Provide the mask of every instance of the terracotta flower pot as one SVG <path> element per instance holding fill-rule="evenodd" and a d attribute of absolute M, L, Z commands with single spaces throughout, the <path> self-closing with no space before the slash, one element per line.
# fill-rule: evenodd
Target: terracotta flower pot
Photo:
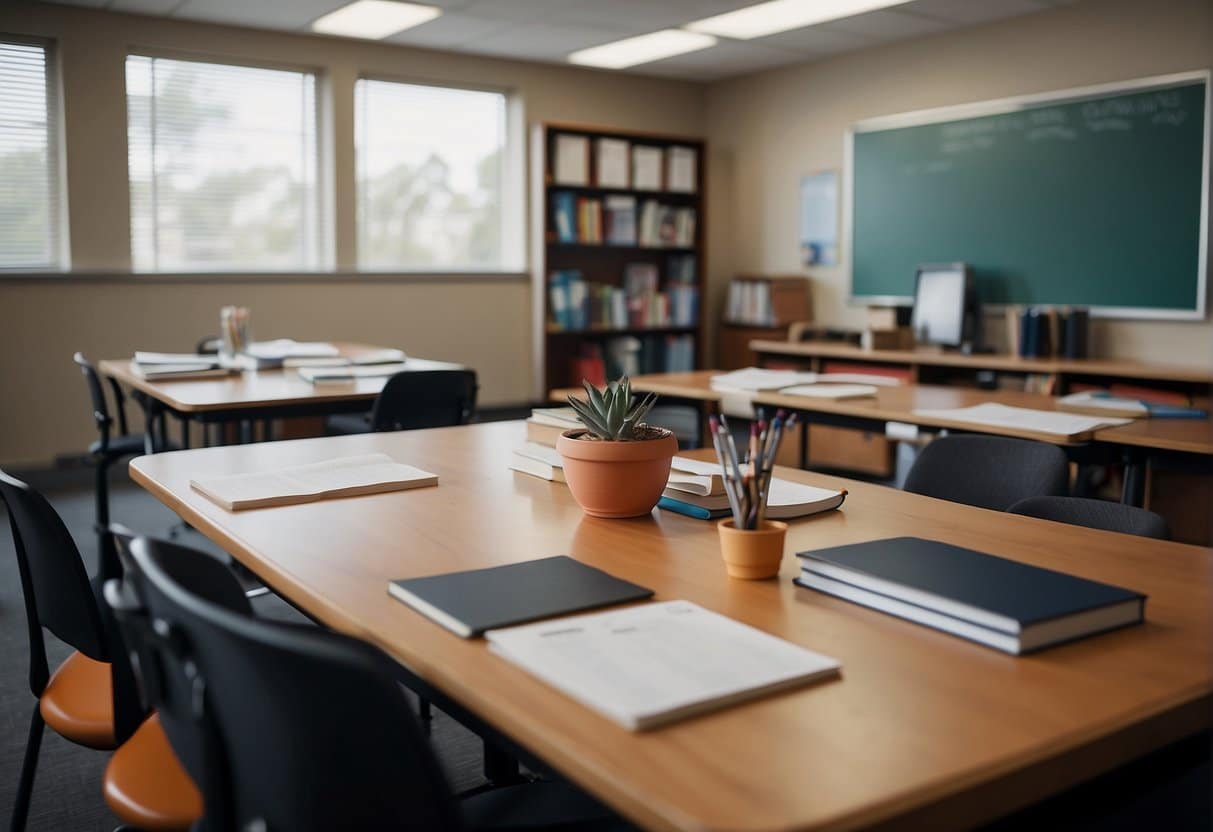
<path fill-rule="evenodd" d="M 787 524 L 780 521 L 763 521 L 761 527 L 755 530 L 740 530 L 734 527 L 734 519 L 726 519 L 718 523 L 722 554 L 729 577 L 753 580 L 769 578 L 777 575 L 781 565 L 787 528 Z"/>
<path fill-rule="evenodd" d="M 582 430 L 569 430 L 557 439 L 556 449 L 562 458 L 566 482 L 574 498 L 588 515 L 606 518 L 625 518 L 648 514 L 658 502 L 667 483 L 672 459 L 678 449 L 677 438 L 667 430 L 658 438 L 630 441 L 608 441 L 583 438 L 589 434 Z"/>

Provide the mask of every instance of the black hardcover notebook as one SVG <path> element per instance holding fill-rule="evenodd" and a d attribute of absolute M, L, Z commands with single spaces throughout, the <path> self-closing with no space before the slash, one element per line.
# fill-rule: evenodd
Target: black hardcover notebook
<path fill-rule="evenodd" d="M 911 537 L 901 537 L 799 553 L 803 570 L 796 583 L 1017 654 L 1143 621 L 1146 596 L 1133 591 L 943 543 Z"/>
<path fill-rule="evenodd" d="M 463 638 L 472 638 L 488 630 L 604 606 L 648 598 L 654 594 L 652 590 L 617 578 L 566 556 L 557 556 L 496 567 L 392 581 L 387 588 L 394 597 Z"/>

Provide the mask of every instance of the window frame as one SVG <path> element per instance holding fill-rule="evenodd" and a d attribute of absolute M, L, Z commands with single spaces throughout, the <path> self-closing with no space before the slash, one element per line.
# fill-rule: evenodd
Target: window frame
<path fill-rule="evenodd" d="M 353 162 L 351 179 L 354 213 L 352 219 L 354 254 L 351 273 L 371 278 L 397 275 L 405 278 L 499 277 L 510 278 L 529 277 L 530 252 L 528 244 L 527 165 L 525 133 L 525 112 L 521 95 L 515 88 L 464 82 L 423 76 L 359 71 L 349 89 L 350 135 Z M 361 265 L 361 241 L 360 214 L 361 194 L 358 155 L 357 123 L 359 116 L 357 104 L 358 85 L 365 81 L 497 94 L 504 98 L 503 146 L 500 189 L 501 207 L 500 227 L 502 246 L 501 258 L 496 268 L 463 268 L 427 269 L 423 267 L 368 268 Z"/>
<path fill-rule="evenodd" d="M 47 151 L 50 195 L 54 202 L 54 208 L 49 217 L 53 239 L 50 261 L 42 266 L 0 267 L 0 278 L 26 274 L 44 275 L 71 272 L 71 253 L 67 182 L 68 178 L 64 123 L 65 115 L 59 42 L 53 38 L 27 35 L 0 31 L 0 43 L 41 47 L 45 57 L 45 82 L 47 114 Z"/>
<path fill-rule="evenodd" d="M 336 273 L 335 259 L 337 218 L 335 209 L 333 160 L 332 87 L 327 67 L 286 61 L 253 60 L 234 55 L 178 49 L 133 46 L 127 49 L 122 58 L 124 85 L 123 97 L 128 191 L 127 205 L 128 225 L 131 229 L 129 273 L 137 280 L 160 276 L 170 278 L 200 278 L 325 276 Z M 131 178 L 129 147 L 130 141 L 130 94 L 125 82 L 128 60 L 133 57 L 308 74 L 313 77 L 314 163 L 313 177 L 315 197 L 317 263 L 313 266 L 288 269 L 226 268 L 211 270 L 193 268 L 140 270 L 134 265 L 133 210 L 129 193 Z"/>

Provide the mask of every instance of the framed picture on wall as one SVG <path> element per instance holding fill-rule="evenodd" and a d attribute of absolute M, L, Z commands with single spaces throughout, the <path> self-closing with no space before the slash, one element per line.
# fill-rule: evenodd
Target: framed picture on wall
<path fill-rule="evenodd" d="M 836 171 L 823 171 L 802 176 L 800 188 L 800 234 L 802 262 L 808 266 L 833 266 L 838 264 L 838 230 L 839 220 L 838 197 L 838 175 Z"/>

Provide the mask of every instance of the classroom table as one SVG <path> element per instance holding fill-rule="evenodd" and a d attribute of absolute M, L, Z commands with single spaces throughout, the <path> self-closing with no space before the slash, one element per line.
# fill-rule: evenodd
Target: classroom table
<path fill-rule="evenodd" d="M 190 445 L 190 423 L 196 421 L 203 425 L 231 422 L 262 422 L 268 439 L 271 420 L 367 411 L 387 381 L 387 377 L 361 378 L 350 381 L 313 384 L 301 377 L 296 369 L 267 369 L 237 372 L 224 377 L 199 379 L 146 379 L 136 373 L 128 359 L 109 359 L 98 362 L 98 372 L 140 392 L 181 421 L 182 446 Z M 417 371 L 463 369 L 464 365 L 409 357 L 401 371 Z M 349 342 L 335 342 L 341 356 L 350 357 L 383 349 L 372 345 Z"/>
<path fill-rule="evenodd" d="M 557 771 L 644 828 L 666 830 L 827 830 L 886 824 L 908 828 L 961 829 L 1004 815 L 1210 726 L 1213 686 L 1213 559 L 1207 549 L 1120 535 L 984 510 L 822 474 L 782 469 L 778 475 L 819 486 L 849 489 L 843 509 L 791 523 L 780 579 L 747 583 L 726 577 L 713 524 L 658 510 L 631 521 L 584 516 L 565 486 L 507 470 L 512 449 L 526 438 L 523 422 L 205 448 L 140 457 L 131 463 L 132 478 L 320 624 L 369 640 L 398 661 L 402 680 L 537 767 Z M 389 580 L 509 563 L 562 553 L 655 590 L 658 600 L 685 599 L 842 661 L 841 677 L 642 733 L 629 732 L 490 652 L 483 640 L 463 640 L 388 596 Z M 933 538 L 1148 593 L 1147 623 L 1018 658 L 791 584 L 798 569 L 794 551 L 901 535 Z M 438 474 L 438 487 L 229 514 L 190 488 L 189 479 L 278 467 L 378 451 Z"/>
<path fill-rule="evenodd" d="M 752 394 L 754 406 L 781 407 L 799 412 L 805 425 L 817 424 L 885 433 L 889 422 L 926 428 L 983 433 L 1044 441 L 1071 450 L 1072 454 L 1089 447 L 1116 454 L 1116 459 L 1126 467 L 1121 500 L 1134 505 L 1142 505 L 1146 464 L 1154 459 L 1180 457 L 1206 468 L 1213 457 L 1213 419 L 1142 419 L 1126 425 L 1066 436 L 999 426 L 977 424 L 913 412 L 918 409 L 954 409 L 990 402 L 1039 410 L 1056 410 L 1057 398 L 1046 394 L 943 385 L 904 384 L 893 387 L 878 386 L 874 397 L 837 400 L 785 395 L 775 391 Z M 710 379 L 724 371 L 704 370 L 691 372 L 641 375 L 632 378 L 633 390 L 698 403 L 708 415 L 717 412 L 725 394 L 711 387 Z M 803 431 L 801 446 L 801 467 L 806 467 L 808 452 L 808 432 Z M 552 391 L 553 400 L 578 391 L 570 389 Z"/>

